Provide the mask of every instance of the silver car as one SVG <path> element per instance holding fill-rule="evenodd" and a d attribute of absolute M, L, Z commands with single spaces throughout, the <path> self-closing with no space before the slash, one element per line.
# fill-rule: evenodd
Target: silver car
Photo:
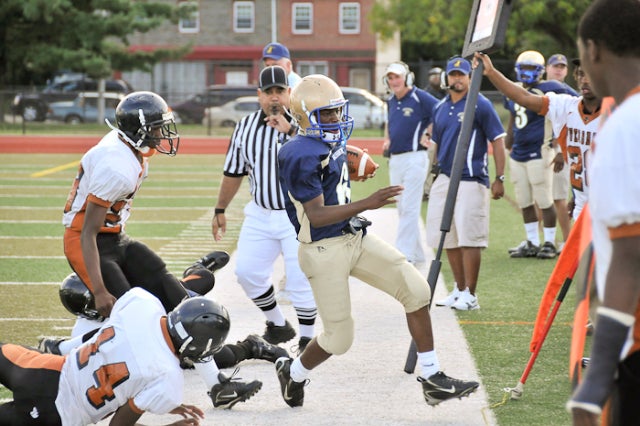
<path fill-rule="evenodd" d="M 257 96 L 243 96 L 226 103 L 220 106 L 206 108 L 202 124 L 209 125 L 209 120 L 212 127 L 233 127 L 244 117 L 260 109 L 259 101 Z"/>
<path fill-rule="evenodd" d="M 344 96 L 349 102 L 349 114 L 354 118 L 354 128 L 363 129 L 382 128 L 386 122 L 387 118 L 387 107 L 385 102 L 378 97 L 366 90 L 353 87 L 341 87 Z"/>
<path fill-rule="evenodd" d="M 46 118 L 50 120 L 62 121 L 66 123 L 73 124 L 88 122 L 97 122 L 98 116 L 98 107 L 97 107 L 99 92 L 84 92 L 79 94 L 76 98 L 70 101 L 62 101 L 50 103 Z M 115 111 L 118 104 L 124 97 L 124 94 L 104 92 L 105 106 L 105 118 L 109 119 L 112 123 L 115 123 Z"/>

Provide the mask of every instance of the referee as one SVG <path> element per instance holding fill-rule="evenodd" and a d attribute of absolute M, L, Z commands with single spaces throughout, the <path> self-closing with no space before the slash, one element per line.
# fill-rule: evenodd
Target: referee
<path fill-rule="evenodd" d="M 263 311 L 267 320 L 264 339 L 273 344 L 287 342 L 296 335 L 295 330 L 285 318 L 276 300 L 272 278 L 273 264 L 281 253 L 285 261 L 286 289 L 297 314 L 299 325 L 298 351 L 302 351 L 314 335 L 314 327 L 317 309 L 309 283 L 298 264 L 298 243 L 295 231 L 288 218 L 278 177 L 277 155 L 281 145 L 297 132 L 297 127 L 288 112 L 290 92 L 285 69 L 279 66 L 270 66 L 260 72 L 258 95 L 261 109 L 241 119 L 234 130 L 227 153 L 223 171 L 223 176 L 212 222 L 212 233 L 215 240 L 220 240 L 226 231 L 226 220 L 225 211 L 240 187 L 244 176 L 249 176 L 252 199 L 244 208 L 245 217 L 240 233 L 237 245 L 236 275 L 247 296 Z"/>

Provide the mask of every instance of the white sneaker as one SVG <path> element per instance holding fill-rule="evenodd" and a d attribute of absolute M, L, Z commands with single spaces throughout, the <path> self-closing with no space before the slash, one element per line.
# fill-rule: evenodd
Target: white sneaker
<path fill-rule="evenodd" d="M 454 282 L 454 290 L 446 297 L 437 301 L 436 302 L 436 306 L 445 306 L 449 307 L 453 305 L 458 299 L 461 293 L 456 284 Z"/>
<path fill-rule="evenodd" d="M 475 310 L 480 308 L 478 301 L 476 296 L 472 295 L 468 290 L 461 292 L 456 302 L 451 305 L 451 308 L 458 310 Z"/>

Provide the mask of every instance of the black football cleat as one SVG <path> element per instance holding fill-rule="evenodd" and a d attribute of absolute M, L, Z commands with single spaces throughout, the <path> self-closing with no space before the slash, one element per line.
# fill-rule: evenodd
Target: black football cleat
<path fill-rule="evenodd" d="M 183 274 L 183 277 L 190 275 L 194 269 L 206 269 L 213 273 L 225 266 L 229 262 L 230 258 L 229 254 L 224 251 L 214 251 L 204 256 L 197 261 L 186 269 Z"/>

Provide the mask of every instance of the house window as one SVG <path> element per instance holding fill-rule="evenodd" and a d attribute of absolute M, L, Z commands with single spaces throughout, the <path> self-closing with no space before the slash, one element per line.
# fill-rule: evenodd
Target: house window
<path fill-rule="evenodd" d="M 315 74 L 319 74 L 328 75 L 328 63 L 325 61 L 297 61 L 296 72 L 303 77 L 307 75 Z"/>
<path fill-rule="evenodd" d="M 184 1 L 180 3 L 180 8 L 189 8 L 191 11 L 188 16 L 179 19 L 179 33 L 195 33 L 199 32 L 199 18 L 198 1 Z"/>
<path fill-rule="evenodd" d="M 360 3 L 349 2 L 347 3 L 341 3 L 339 6 L 339 32 L 342 34 L 360 34 Z"/>
<path fill-rule="evenodd" d="M 241 33 L 249 33 L 254 32 L 255 21 L 255 17 L 254 2 L 250 1 L 236 1 L 234 4 L 234 32 Z"/>
<path fill-rule="evenodd" d="M 311 34 L 313 31 L 313 3 L 294 3 L 292 6 L 292 32 L 295 34 Z"/>

